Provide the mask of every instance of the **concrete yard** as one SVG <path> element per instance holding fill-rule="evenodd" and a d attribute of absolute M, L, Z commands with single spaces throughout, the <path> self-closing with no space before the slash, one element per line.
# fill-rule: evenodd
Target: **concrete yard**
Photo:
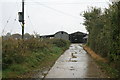
<path fill-rule="evenodd" d="M 90 56 L 81 46 L 81 44 L 72 44 L 69 48 L 69 49 L 65 51 L 63 55 L 61 55 L 53 66 L 45 77 L 46 78 L 107 78 L 105 74 L 100 70 L 98 66 L 95 62 Z"/>

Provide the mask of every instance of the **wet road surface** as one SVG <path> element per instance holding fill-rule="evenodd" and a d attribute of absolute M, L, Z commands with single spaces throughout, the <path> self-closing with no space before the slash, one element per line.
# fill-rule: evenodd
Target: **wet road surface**
<path fill-rule="evenodd" d="M 59 57 L 59 58 L 54 65 L 50 70 L 48 73 L 45 78 L 106 78 L 105 74 L 101 71 L 94 61 L 80 45 L 81 44 L 73 44 L 68 48 L 70 49 L 66 50 L 64 54 Z"/>

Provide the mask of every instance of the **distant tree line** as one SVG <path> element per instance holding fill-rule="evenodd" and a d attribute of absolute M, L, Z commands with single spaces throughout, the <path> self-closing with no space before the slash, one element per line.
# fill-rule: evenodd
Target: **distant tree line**
<path fill-rule="evenodd" d="M 5 40 L 12 38 L 15 39 L 22 39 L 22 35 L 18 33 L 12 34 L 8 32 L 6 35 L 2 36 L 2 39 Z M 34 32 L 34 34 L 25 33 L 24 35 L 24 39 L 39 38 L 40 35 L 38 33 Z"/>
<path fill-rule="evenodd" d="M 85 25 L 88 32 L 89 32 L 89 36 L 87 44 L 89 47 L 97 53 L 104 57 L 106 57 L 109 61 L 110 63 L 114 63 L 114 67 L 120 71 L 120 2 L 116 2 L 118 3 L 115 3 L 111 5 L 109 5 L 109 8 L 108 8 L 103 11 L 101 8 L 97 8 L 93 7 L 87 11 L 85 11 L 83 15 L 85 19 L 84 25 Z"/>

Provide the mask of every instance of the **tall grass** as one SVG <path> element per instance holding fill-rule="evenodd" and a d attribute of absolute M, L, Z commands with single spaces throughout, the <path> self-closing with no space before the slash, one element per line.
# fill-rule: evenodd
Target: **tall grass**
<path fill-rule="evenodd" d="M 65 50 L 67 49 L 70 43 L 68 41 L 57 39 L 46 39 L 42 41 L 40 39 L 32 38 L 34 39 L 22 40 L 17 40 L 13 39 L 3 40 L 2 45 L 3 45 L 2 47 L 3 53 L 2 51 L 3 55 L 3 59 L 2 57 L 3 63 L 2 62 L 3 68 L 3 77 L 14 78 L 20 76 L 20 75 L 30 71 L 38 67 L 39 66 L 41 68 L 47 66 L 57 59 L 64 51 Z"/>
<path fill-rule="evenodd" d="M 2 38 L 0 36 L 0 80 L 2 77 Z"/>

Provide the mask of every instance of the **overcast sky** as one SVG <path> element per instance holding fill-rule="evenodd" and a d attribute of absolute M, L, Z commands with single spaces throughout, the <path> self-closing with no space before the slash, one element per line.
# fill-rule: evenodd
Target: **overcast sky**
<path fill-rule="evenodd" d="M 110 0 L 25 0 L 25 33 L 28 33 L 33 34 L 33 32 L 36 32 L 40 34 L 40 35 L 44 35 L 53 34 L 57 32 L 58 31 L 65 31 L 68 33 L 72 33 L 78 31 L 84 32 L 85 33 L 87 32 L 84 25 L 81 24 L 84 22 L 84 18 L 79 14 L 81 14 L 89 8 L 87 7 L 91 7 L 91 6 L 95 7 L 107 8 L 110 2 L 108 1 Z M 0 34 L 6 34 L 7 32 L 16 33 L 20 33 L 21 35 L 21 26 L 19 22 L 18 21 L 18 12 L 22 11 L 21 10 L 21 1 L 23 0 L 1 0 L 0 3 L 0 27 L 1 25 L 0 30 L 1 30 Z"/>

